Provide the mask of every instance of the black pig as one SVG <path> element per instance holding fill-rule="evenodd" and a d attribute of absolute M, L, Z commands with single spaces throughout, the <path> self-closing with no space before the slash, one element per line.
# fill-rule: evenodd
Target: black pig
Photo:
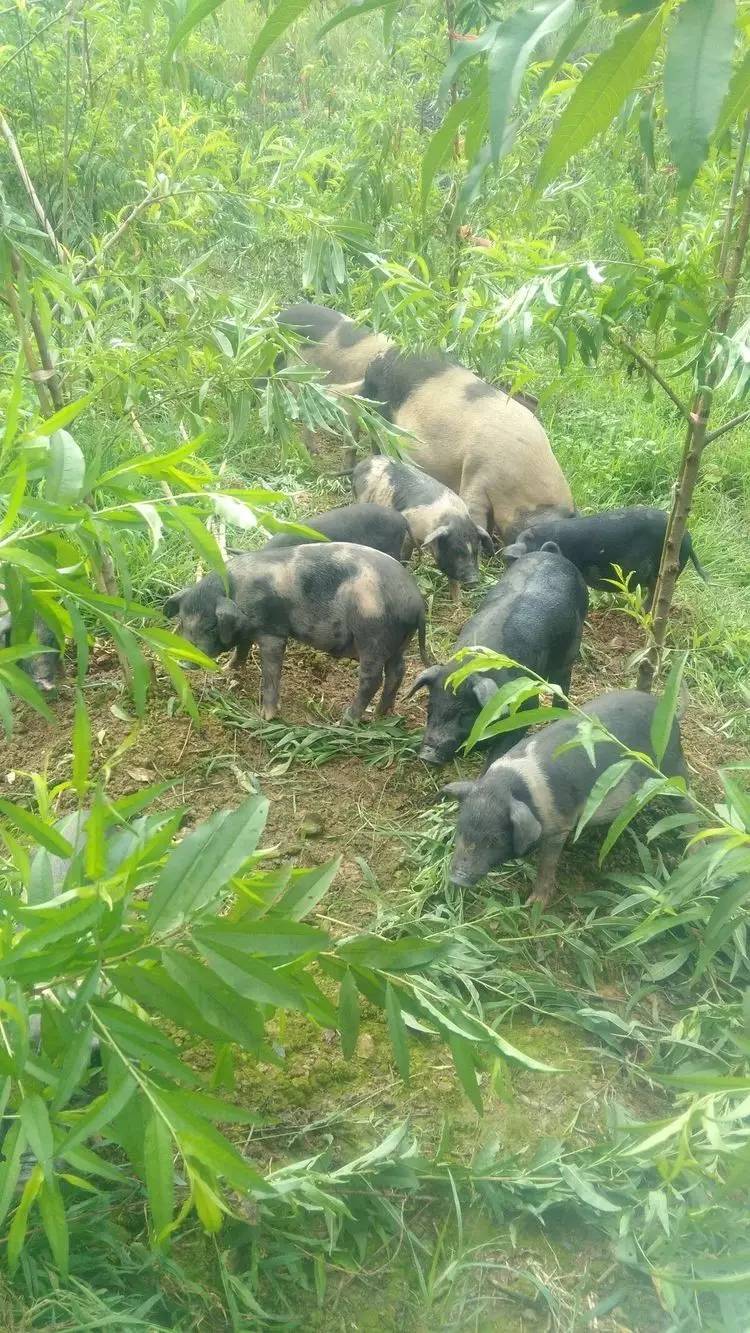
<path fill-rule="evenodd" d="M 481 544 L 492 554 L 493 549 L 489 533 L 475 523 L 460 497 L 441 483 L 414 467 L 382 456 L 362 460 L 352 471 L 352 485 L 356 498 L 391 507 L 402 513 L 407 523 L 414 546 L 430 550 L 437 566 L 451 580 L 451 594 L 456 597 L 459 585 L 472 586 L 478 581 L 478 557 Z"/>
<path fill-rule="evenodd" d="M 574 716 L 556 721 L 521 741 L 489 767 L 477 782 L 461 781 L 448 784 L 441 793 L 460 802 L 455 847 L 450 870 L 451 881 L 464 888 L 473 885 L 491 870 L 540 847 L 536 885 L 530 899 L 546 905 L 554 894 L 556 869 L 564 843 L 576 825 L 596 780 L 624 755 L 615 741 L 596 741 L 594 765 L 581 744 L 559 752 L 576 734 L 580 720 Z M 630 750 L 652 755 L 651 727 L 658 699 L 637 690 L 620 690 L 598 696 L 581 710 L 587 716 L 599 719 L 603 726 Z M 651 772 L 636 761 L 602 801 L 590 822 L 610 823 Z M 686 777 L 678 725 L 675 721 L 660 768 L 666 776 Z"/>
<path fill-rule="evenodd" d="M 319 532 L 330 541 L 351 543 L 382 551 L 397 560 L 401 560 L 403 552 L 409 552 L 409 530 L 406 521 L 397 510 L 376 504 L 356 503 L 334 509 L 299 520 L 307 527 Z M 312 543 L 316 539 L 291 532 L 279 532 L 266 543 L 266 550 Z"/>
<path fill-rule="evenodd" d="M 519 559 L 490 591 L 473 617 L 463 626 L 452 652 L 471 647 L 484 647 L 507 655 L 568 693 L 573 664 L 577 660 L 588 603 L 587 589 L 579 571 L 550 543 L 544 549 Z M 455 691 L 446 685 L 447 677 L 457 668 L 455 663 L 426 667 L 412 684 L 406 698 L 422 688 L 429 689 L 427 725 L 419 755 L 425 762 L 438 765 L 448 762 L 466 740 L 483 706 L 504 683 L 524 674 L 522 670 L 505 669 L 492 672 L 479 672 L 467 678 Z M 494 744 L 495 750 L 513 745 L 520 734 L 515 731 Z"/>
<path fill-rule="evenodd" d="M 425 605 L 415 580 L 396 560 L 381 552 L 347 543 L 314 544 L 262 551 L 235 558 L 227 566 L 228 592 L 215 572 L 169 598 L 163 610 L 168 618 L 179 617 L 182 635 L 212 659 L 233 648 L 235 665 L 242 666 L 254 641 L 260 649 L 262 682 L 262 715 L 266 720 L 277 716 L 281 672 L 287 641 L 290 637 L 337 657 L 350 657 L 359 661 L 359 689 L 345 713 L 346 720 L 358 720 L 384 681 L 376 715 L 383 716 L 392 708 L 405 671 L 404 652 L 413 634 L 418 631 L 421 661 L 429 662 L 425 642 Z"/>
<path fill-rule="evenodd" d="M 515 542 L 503 552 L 506 559 L 513 560 L 530 551 L 538 549 L 548 540 L 557 543 L 563 555 L 575 564 L 591 587 L 613 592 L 614 565 L 619 566 L 626 577 L 630 573 L 647 593 L 647 605 L 651 603 L 656 582 L 665 538 L 668 514 L 660 509 L 644 507 L 627 507 L 592 515 L 555 518 L 535 522 L 520 533 Z M 680 552 L 680 573 L 689 559 L 704 582 L 707 577 L 694 552 L 690 535 L 685 533 Z"/>
<path fill-rule="evenodd" d="M 52 696 L 56 694 L 62 670 L 62 662 L 60 650 L 55 635 L 43 619 L 39 616 L 34 616 L 34 634 L 39 643 L 46 651 L 19 660 L 18 663 L 42 693 Z M 0 615 L 0 648 L 6 648 L 11 645 L 12 619 L 10 612 Z"/>

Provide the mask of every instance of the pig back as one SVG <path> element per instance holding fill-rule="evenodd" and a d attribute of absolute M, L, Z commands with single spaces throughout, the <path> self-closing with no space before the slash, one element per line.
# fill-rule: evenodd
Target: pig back
<path fill-rule="evenodd" d="M 444 484 L 466 497 L 485 498 L 495 526 L 508 539 L 520 531 L 529 515 L 546 508 L 572 514 L 574 505 L 569 487 L 552 451 L 546 433 L 537 418 L 520 403 L 486 384 L 463 367 L 447 364 L 440 373 L 422 381 L 393 412 L 394 423 L 416 436 L 409 450 L 412 460 Z"/>
<path fill-rule="evenodd" d="M 281 312 L 277 318 L 278 323 L 293 329 L 311 341 L 299 348 L 300 359 L 307 364 L 316 366 L 326 373 L 326 380 L 330 383 L 346 384 L 363 379 L 369 363 L 391 345 L 385 335 L 376 333 L 365 325 L 360 325 L 348 317 L 328 308 L 310 303 L 300 303 Z"/>

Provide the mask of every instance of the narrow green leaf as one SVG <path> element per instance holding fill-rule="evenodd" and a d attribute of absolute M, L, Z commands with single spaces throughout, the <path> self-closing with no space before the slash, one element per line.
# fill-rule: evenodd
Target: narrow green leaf
<path fill-rule="evenodd" d="M 710 961 L 731 932 L 731 922 L 733 917 L 744 908 L 750 893 L 750 875 L 741 875 L 735 883 L 722 889 L 708 921 L 696 964 L 695 975 L 701 976 Z"/>
<path fill-rule="evenodd" d="M 456 1036 L 450 1036 L 449 1043 L 458 1078 L 469 1100 L 480 1115 L 484 1112 L 481 1093 L 477 1079 L 475 1063 L 472 1047 L 468 1042 Z"/>
<path fill-rule="evenodd" d="M 735 35 L 735 0 L 686 0 L 677 8 L 669 30 L 664 69 L 664 91 L 666 110 L 666 126 L 670 144 L 672 160 L 678 170 L 679 186 L 684 189 L 689 187 L 707 156 L 711 135 L 716 127 L 729 84 Z"/>
<path fill-rule="evenodd" d="M 8 1235 L 6 1255 L 8 1268 L 11 1276 L 15 1273 L 23 1247 L 26 1235 L 29 1214 L 43 1183 L 44 1177 L 41 1166 L 37 1165 L 33 1170 L 26 1182 L 18 1205 L 12 1221 Z"/>
<path fill-rule="evenodd" d="M 223 0 L 194 0 L 187 12 L 172 34 L 165 53 L 165 59 L 169 61 L 177 49 L 185 40 L 192 30 L 206 17 L 219 7 Z"/>
<path fill-rule="evenodd" d="M 58 1079 L 57 1085 L 51 1105 L 52 1111 L 58 1111 L 64 1107 L 78 1088 L 91 1063 L 92 1039 L 91 1025 L 87 1025 L 77 1032 L 66 1048 Z"/>
<path fill-rule="evenodd" d="M 68 1137 L 61 1146 L 61 1155 L 68 1157 L 72 1149 L 76 1148 L 93 1135 L 98 1134 L 119 1114 L 128 1103 L 136 1090 L 136 1081 L 127 1075 L 115 1088 L 111 1088 L 90 1103 L 82 1113 L 76 1117 Z"/>
<path fill-rule="evenodd" d="M 241 868 L 254 851 L 267 818 L 268 800 L 253 794 L 235 812 L 218 812 L 187 835 L 170 856 L 157 881 L 152 894 L 146 919 L 150 933 L 163 933 L 190 919 L 209 903 Z"/>
<path fill-rule="evenodd" d="M 567 1163 L 561 1163 L 560 1172 L 562 1177 L 577 1196 L 589 1206 L 600 1212 L 621 1212 L 621 1205 L 615 1204 L 590 1184 L 576 1167 Z"/>
<path fill-rule="evenodd" d="M 228 1040 L 236 1042 L 245 1049 L 252 1050 L 257 1046 L 263 1035 L 262 1023 L 252 1005 L 239 1003 L 236 991 L 224 983 L 206 966 L 189 956 L 170 950 L 163 950 L 164 967 L 173 981 L 187 993 L 206 1020 Z"/>
<path fill-rule="evenodd" d="M 356 1049 L 359 1031 L 360 1015 L 358 991 L 352 972 L 348 967 L 340 984 L 338 1014 L 342 1051 L 345 1059 L 351 1059 Z"/>
<path fill-rule="evenodd" d="M 342 23 L 362 15 L 387 6 L 391 3 L 391 0 L 360 0 L 360 2 L 346 5 L 325 22 L 318 31 L 317 35 L 318 41 L 330 31 Z"/>
<path fill-rule="evenodd" d="M 0 665 L 0 678 L 8 688 L 49 722 L 53 724 L 56 720 L 54 714 L 48 706 L 37 687 L 25 673 L 5 658 Z"/>
<path fill-rule="evenodd" d="M 496 165 L 500 159 L 510 116 L 520 91 L 521 83 L 533 50 L 547 36 L 557 31 L 573 14 L 575 0 L 540 0 L 529 9 L 518 9 L 498 27 L 488 53 L 491 162 Z"/>
<path fill-rule="evenodd" d="M 289 885 L 277 903 L 278 912 L 297 921 L 309 913 L 322 899 L 339 870 L 342 857 L 338 855 L 334 860 L 312 870 L 298 872 L 294 871 Z"/>
<path fill-rule="evenodd" d="M 662 694 L 658 702 L 653 716 L 650 733 L 651 745 L 657 765 L 660 765 L 666 751 L 672 732 L 679 704 L 680 689 L 687 659 L 687 652 L 681 652 L 676 655 Z"/>
<path fill-rule="evenodd" d="M 50 1175 L 43 1181 L 39 1195 L 39 1209 L 43 1227 L 57 1268 L 63 1277 L 67 1277 L 69 1258 L 69 1234 L 64 1205 L 58 1182 L 54 1175 Z"/>
<path fill-rule="evenodd" d="M 557 177 L 570 158 L 589 144 L 596 134 L 608 128 L 626 98 L 650 68 L 657 50 L 662 31 L 663 11 L 659 9 L 626 25 L 616 36 L 611 46 L 601 53 L 584 75 L 557 123 L 546 148 L 538 171 L 535 188 L 539 192 Z"/>
<path fill-rule="evenodd" d="M 198 949 L 211 971 L 239 996 L 252 1002 L 299 1010 L 305 1010 L 304 997 L 290 976 L 278 975 L 273 968 L 255 958 L 249 958 L 240 952 L 223 945 L 219 948 L 209 948 L 200 938 L 200 932 L 196 931 L 194 936 Z"/>
<path fill-rule="evenodd" d="M 387 981 L 385 1006 L 387 1026 L 397 1068 L 404 1082 L 408 1084 L 410 1061 L 406 1029 L 401 1010 L 398 996 L 391 983 Z"/>
<path fill-rule="evenodd" d="M 250 83 L 260 62 L 268 50 L 279 38 L 305 11 L 311 5 L 311 0 L 281 0 L 269 16 L 254 43 L 249 55 L 246 68 L 246 81 Z"/>
<path fill-rule="evenodd" d="M 83 797 L 87 788 L 90 768 L 91 754 L 91 735 L 89 718 L 84 699 L 80 688 L 76 688 L 76 698 L 73 733 L 73 752 L 72 775 L 73 786 L 79 797 Z"/>
<path fill-rule="evenodd" d="M 614 820 L 609 829 L 599 855 L 600 866 L 608 854 L 626 828 L 645 805 L 668 788 L 668 779 L 656 778 L 648 778 L 640 789 L 630 799 Z"/>
<path fill-rule="evenodd" d="M 207 566 L 226 580 L 226 567 L 221 551 L 215 538 L 192 510 L 186 507 L 174 506 L 169 512 L 170 521 L 183 528 L 189 537 L 199 557 L 204 560 Z"/>
<path fill-rule="evenodd" d="M 29 439 L 35 439 L 49 437 L 54 433 L 65 428 L 84 410 L 93 402 L 95 395 L 90 393 L 66 405 L 51 416 L 41 422 L 38 429 L 29 433 Z M 76 299 L 80 299 L 80 292 L 75 292 Z"/>
<path fill-rule="evenodd" d="M 25 461 L 22 456 L 18 461 L 16 475 L 9 493 L 5 512 L 0 527 L 0 537 L 4 537 L 11 532 L 18 514 L 25 495 L 27 480 L 27 470 Z"/>
<path fill-rule="evenodd" d="M 472 91 L 465 97 L 455 102 L 448 110 L 441 125 L 431 138 L 422 159 L 421 170 L 421 202 L 424 209 L 437 170 L 450 153 L 461 124 L 473 117 L 480 108 L 486 93 L 487 85 L 486 72 L 483 70 Z"/>
<path fill-rule="evenodd" d="M 750 50 L 748 50 L 740 63 L 733 71 L 728 90 L 715 132 L 716 139 L 720 138 L 729 128 L 737 122 L 750 106 Z"/>
<path fill-rule="evenodd" d="M 64 505 L 77 502 L 82 496 L 86 468 L 83 453 L 73 437 L 65 430 L 60 429 L 51 433 L 44 487 L 44 498 L 53 503 Z"/>
<path fill-rule="evenodd" d="M 275 1194 L 275 1189 L 209 1122 L 194 1114 L 191 1107 L 190 1094 L 181 1094 L 159 1089 L 156 1099 L 166 1118 L 178 1136 L 183 1151 L 223 1177 L 232 1185 L 241 1191 L 268 1196 Z"/>
<path fill-rule="evenodd" d="M 589 13 L 583 14 L 568 32 L 536 87 L 536 95 L 539 100 L 578 45 L 584 32 L 591 22 L 595 12 L 592 9 Z"/>
<path fill-rule="evenodd" d="M 739 818 L 746 831 L 750 832 L 750 793 L 746 792 L 731 776 L 727 769 L 720 769 L 719 773 L 727 798 L 729 805 Z"/>
<path fill-rule="evenodd" d="M 593 786 L 580 817 L 573 840 L 577 840 L 583 830 L 608 794 L 613 790 L 624 775 L 633 765 L 635 761 L 631 759 L 624 759 L 612 765 L 599 776 Z"/>
<path fill-rule="evenodd" d="M 67 858 L 73 855 L 73 849 L 68 841 L 56 830 L 42 819 L 21 807 L 0 798 L 0 811 L 12 824 L 38 844 L 57 856 Z"/>
<path fill-rule="evenodd" d="M 147 1121 L 144 1142 L 144 1161 L 147 1192 L 154 1242 L 158 1246 L 169 1227 L 174 1213 L 174 1172 L 173 1159 L 174 1147 L 171 1133 L 162 1116 L 152 1109 Z"/>
<path fill-rule="evenodd" d="M 115 641 L 128 663 L 131 673 L 131 684 L 133 701 L 138 717 L 144 715 L 147 699 L 150 675 L 148 666 L 139 647 L 137 640 L 131 631 L 121 624 L 110 620 L 110 630 Z"/>
<path fill-rule="evenodd" d="M 0 1226 L 4 1222 L 15 1194 L 20 1173 L 23 1155 L 26 1145 L 26 1139 L 19 1120 L 8 1129 L 2 1144 L 2 1159 L 0 1163 Z"/>

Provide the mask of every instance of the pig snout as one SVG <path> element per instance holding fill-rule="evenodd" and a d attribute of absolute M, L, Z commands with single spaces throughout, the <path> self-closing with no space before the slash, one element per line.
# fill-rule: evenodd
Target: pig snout
<path fill-rule="evenodd" d="M 423 743 L 418 753 L 418 758 L 429 765 L 439 766 L 446 762 L 446 758 L 442 755 L 436 746 Z"/>
<path fill-rule="evenodd" d="M 458 887 L 465 888 L 473 887 L 478 881 L 480 875 L 474 871 L 471 867 L 458 862 L 455 855 L 450 865 L 449 876 L 450 882 Z"/>

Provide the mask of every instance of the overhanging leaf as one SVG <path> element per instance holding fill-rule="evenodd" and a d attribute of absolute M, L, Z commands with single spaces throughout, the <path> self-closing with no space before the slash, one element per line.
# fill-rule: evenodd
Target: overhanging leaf
<path fill-rule="evenodd" d="M 735 0 L 684 0 L 677 10 L 669 31 L 664 71 L 664 90 L 666 109 L 666 126 L 671 148 L 671 158 L 678 170 L 679 186 L 684 189 L 691 184 L 708 153 L 709 141 L 716 126 L 729 83 L 735 31 Z"/>
<path fill-rule="evenodd" d="M 44 495 L 46 500 L 61 505 L 77 502 L 82 496 L 85 477 L 85 462 L 83 454 L 77 443 L 67 431 L 61 429 L 53 432 L 50 437 L 49 450 L 45 479 Z"/>
<path fill-rule="evenodd" d="M 246 81 L 250 83 L 261 60 L 269 49 L 278 39 L 301 15 L 311 4 L 313 0 L 282 0 L 269 16 L 254 43 L 249 55 L 246 68 Z"/>
<path fill-rule="evenodd" d="M 166 59 L 169 60 L 177 49 L 184 41 L 190 33 L 201 21 L 215 10 L 224 0 L 195 0 L 188 10 L 185 16 L 177 26 L 171 37 L 166 50 Z"/>
<path fill-rule="evenodd" d="M 729 88 L 721 112 L 715 133 L 717 139 L 721 137 L 726 130 L 735 123 L 750 105 L 750 50 L 748 50 L 740 64 L 736 67 L 731 77 Z"/>
<path fill-rule="evenodd" d="M 488 53 L 490 113 L 489 121 L 490 133 L 491 161 L 496 165 L 502 153 L 511 112 L 517 99 L 523 77 L 533 50 L 543 38 L 556 31 L 572 16 L 575 0 L 541 0 L 529 9 L 521 9 L 512 14 L 497 30 Z"/>
<path fill-rule="evenodd" d="M 648 71 L 656 53 L 662 31 L 663 13 L 661 8 L 630 23 L 618 33 L 611 46 L 603 52 L 585 74 L 556 125 L 543 156 L 536 179 L 536 190 L 540 191 L 556 177 L 570 158 L 591 142 L 595 135 L 608 127 L 628 95 Z"/>
<path fill-rule="evenodd" d="M 239 870 L 255 849 L 267 817 L 268 803 L 265 798 L 253 795 L 234 811 L 217 813 L 188 835 L 172 853 L 157 881 L 150 902 L 146 920 L 150 933 L 164 933 L 193 916 L 213 898 Z"/>
<path fill-rule="evenodd" d="M 652 720 L 650 732 L 651 745 L 657 765 L 661 764 L 671 737 L 679 703 L 680 689 L 687 659 L 687 652 L 681 652 L 676 655 L 662 694 L 658 701 Z"/>

